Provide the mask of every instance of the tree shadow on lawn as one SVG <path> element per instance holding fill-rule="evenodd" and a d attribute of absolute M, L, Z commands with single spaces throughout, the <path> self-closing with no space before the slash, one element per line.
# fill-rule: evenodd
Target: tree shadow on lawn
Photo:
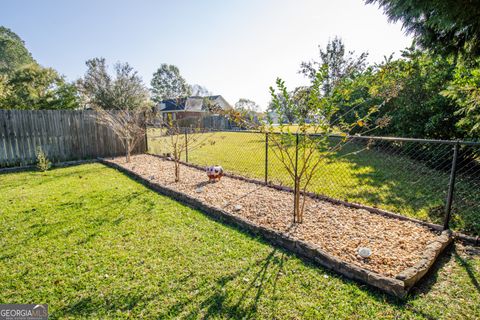
<path fill-rule="evenodd" d="M 449 172 L 427 167 L 424 163 L 402 156 L 395 156 L 372 150 L 365 150 L 357 154 L 349 155 L 343 158 L 341 153 L 329 156 L 324 170 L 338 170 L 338 173 L 327 172 L 326 177 L 320 176 L 315 176 L 312 185 L 316 192 L 339 199 L 363 204 L 388 210 L 404 215 L 422 219 L 435 223 L 443 223 L 445 201 L 449 178 Z M 480 232 L 472 222 L 472 216 L 478 216 L 473 205 L 465 205 L 468 201 L 457 199 L 454 203 L 454 216 L 451 224 L 458 229 L 463 228 L 475 234 Z M 471 201 L 475 201 L 474 188 L 467 186 L 472 184 L 465 179 L 457 183 L 457 189 L 461 187 L 470 190 L 468 196 Z M 322 180 L 331 181 L 331 185 L 327 187 L 318 182 Z M 333 164 L 341 164 L 341 170 L 337 167 Z"/>
<path fill-rule="evenodd" d="M 386 294 L 378 289 L 344 277 L 311 261 L 279 248 L 245 230 L 226 224 L 226 227 L 236 230 L 245 234 L 259 242 L 273 247 L 271 252 L 263 259 L 255 262 L 248 267 L 217 279 L 215 289 L 198 303 L 194 298 L 180 302 L 169 308 L 165 315 L 179 316 L 190 304 L 195 304 L 195 310 L 190 312 L 186 318 L 193 317 L 199 313 L 206 318 L 213 316 L 234 316 L 238 318 L 255 318 L 260 300 L 267 287 L 273 287 L 271 297 L 275 300 L 271 317 L 275 319 L 276 307 L 276 294 L 278 280 L 282 277 L 284 269 L 284 261 L 292 257 L 298 258 L 307 266 L 313 268 L 318 272 L 340 280 L 346 284 L 353 284 L 375 302 L 386 303 L 399 310 L 407 310 L 427 319 L 436 319 L 436 317 L 414 306 L 412 302 L 422 297 L 429 292 L 437 282 L 439 271 L 455 256 L 457 260 L 461 259 L 453 245 L 444 251 L 431 269 L 403 300 Z M 243 290 L 241 295 L 234 303 L 227 301 L 228 293 L 222 289 L 229 283 L 246 273 L 256 265 L 260 266 L 259 270 L 251 281 L 249 280 L 247 288 Z M 460 264 L 465 268 L 471 279 L 472 284 L 478 289 L 478 282 L 469 264 L 460 260 Z M 246 306 L 244 302 L 251 291 L 255 293 L 253 303 Z M 202 296 L 202 292 L 209 292 L 212 288 L 207 288 L 195 296 Z M 218 223 L 215 219 L 207 215 L 208 218 Z M 280 260 L 276 255 L 277 252 L 281 254 Z M 273 283 L 269 284 L 268 280 L 273 278 Z"/>
<path fill-rule="evenodd" d="M 475 288 L 478 293 L 480 293 L 480 285 L 479 280 L 475 274 L 475 273 L 472 266 L 469 261 L 462 257 L 455 248 L 453 252 L 454 257 L 457 263 L 464 268 L 472 284 Z M 476 253 L 480 255 L 480 251 Z"/>
<path fill-rule="evenodd" d="M 277 284 L 283 275 L 285 258 L 296 256 L 283 250 L 273 247 L 266 257 L 253 262 L 248 266 L 235 271 L 229 274 L 218 277 L 213 284 L 207 284 L 192 297 L 175 303 L 159 317 L 178 316 L 188 313 L 186 317 L 192 317 L 199 314 L 208 317 L 217 315 L 224 316 L 234 316 L 240 318 L 254 318 L 258 311 L 258 307 L 262 297 L 273 298 L 274 302 L 271 312 L 275 314 L 277 310 L 276 306 Z M 404 301 L 387 295 L 376 289 L 345 278 L 316 265 L 307 260 L 301 259 L 308 268 L 315 268 L 316 272 L 328 274 L 335 279 L 339 279 L 346 284 L 352 284 L 366 294 L 368 298 L 377 303 L 387 303 L 399 310 L 408 310 L 428 319 L 435 318 L 414 306 L 412 302 L 429 291 L 437 281 L 437 275 L 439 271 L 452 257 L 452 251 L 448 251 L 437 262 L 432 270 L 419 285 Z M 100 309 L 111 311 L 118 310 L 127 312 L 140 304 L 147 305 L 151 300 L 158 299 L 158 295 L 153 297 L 140 294 L 130 294 L 126 293 L 100 299 L 94 296 L 86 296 L 54 312 L 52 317 L 79 315 L 87 316 L 96 312 Z M 230 283 L 235 284 L 242 275 L 246 274 L 253 268 L 258 268 L 252 279 L 240 280 L 245 282 L 246 287 L 242 288 L 240 294 L 234 295 L 234 301 L 231 301 L 229 292 L 224 289 Z M 228 228 L 244 233 L 250 238 L 264 244 L 269 243 L 246 231 L 222 222 Z M 478 282 L 473 272 L 469 272 L 473 285 L 478 289 Z M 219 223 L 215 218 L 205 215 L 209 219 Z M 468 264 L 463 262 L 464 267 L 468 269 Z M 264 291 L 268 292 L 266 297 Z"/>
<path fill-rule="evenodd" d="M 269 279 L 268 274 L 271 273 L 276 273 L 273 285 L 275 289 L 278 277 L 282 270 L 285 255 L 283 252 L 280 259 L 276 256 L 278 249 L 273 248 L 265 258 L 259 259 L 253 262 L 246 267 L 220 277 L 216 279 L 214 283 L 204 287 L 202 290 L 198 290 L 194 296 L 176 303 L 168 308 L 164 313 L 159 316 L 159 319 L 169 316 L 187 318 L 194 318 L 200 314 L 205 318 L 221 315 L 226 316 L 235 316 L 235 318 L 249 318 L 255 315 L 259 300 L 261 297 L 266 283 Z M 248 275 L 250 270 L 259 267 L 252 280 L 244 277 L 242 281 L 247 281 L 247 287 L 241 291 L 241 295 L 232 302 L 228 301 L 228 293 L 225 288 L 229 283 L 233 282 L 241 277 Z M 252 305 L 242 305 L 247 297 L 252 292 L 254 292 L 254 300 Z M 276 272 L 269 272 L 271 268 L 275 268 L 276 265 L 278 268 Z M 189 313 L 183 314 L 186 309 L 192 309 Z"/>
<path fill-rule="evenodd" d="M 246 319 L 255 319 L 258 315 L 258 308 L 263 297 L 273 302 L 267 317 L 274 318 L 279 317 L 277 306 L 277 285 L 280 278 L 284 276 L 284 262 L 294 255 L 279 249 L 273 248 L 264 258 L 254 261 L 246 267 L 235 271 L 229 274 L 220 276 L 212 282 L 205 285 L 192 296 L 176 302 L 155 317 L 159 319 L 168 318 L 195 318 L 200 316 L 204 318 L 219 317 L 230 317 Z M 136 308 L 140 308 L 159 298 L 158 294 L 147 295 L 126 293 L 125 295 L 106 296 L 101 298 L 89 296 L 83 297 L 52 313 L 52 318 L 59 318 L 73 316 L 91 316 L 103 311 L 112 312 L 129 312 Z M 441 258 L 434 268 L 421 283 L 404 301 L 387 295 L 377 290 L 350 280 L 302 259 L 307 266 L 314 268 L 320 273 L 324 273 L 347 284 L 354 284 L 371 299 L 376 303 L 387 303 L 400 311 L 405 310 L 427 319 L 435 319 L 436 316 L 429 314 L 411 303 L 429 291 L 436 282 L 438 272 L 452 257 L 452 251 Z M 231 298 L 231 290 L 237 290 L 235 284 L 243 281 L 246 285 L 238 289 L 238 293 Z M 245 276 L 251 275 L 250 270 L 255 270 L 251 279 L 246 280 Z M 180 285 L 171 295 L 182 289 Z M 342 299 L 342 292 L 338 291 L 338 298 Z M 230 283 L 230 288 L 226 289 Z M 333 308 L 333 304 L 328 306 Z M 264 295 L 267 290 L 268 294 Z"/>
<path fill-rule="evenodd" d="M 147 296 L 142 293 L 137 293 L 133 294 L 127 291 L 125 295 L 122 294 L 113 296 L 85 296 L 69 304 L 64 307 L 54 311 L 49 315 L 51 319 L 60 319 L 75 316 L 79 316 L 88 318 L 100 314 L 100 317 L 106 317 L 106 315 L 101 315 L 103 311 L 112 312 L 129 312 L 139 305 L 146 305 L 151 301 L 155 300 L 157 297 L 153 295 Z"/>
<path fill-rule="evenodd" d="M 401 177 L 387 174 L 383 169 L 370 164 L 355 162 L 351 162 L 352 169 L 360 187 L 356 187 L 347 190 L 346 194 L 347 200 L 385 209 L 404 215 L 439 224 L 443 224 L 446 193 L 448 186 L 448 181 L 442 177 L 443 173 L 432 171 L 421 174 L 405 171 Z M 474 223 L 480 216 L 476 206 L 474 188 L 470 188 L 471 192 L 468 196 L 470 200 L 470 204 L 463 199 L 455 198 L 451 225 L 454 229 L 471 233 L 478 234 L 480 230 Z M 361 172 L 366 166 L 374 169 L 369 172 Z M 368 186 L 364 189 L 360 186 Z M 434 177 L 435 173 L 439 177 Z"/>

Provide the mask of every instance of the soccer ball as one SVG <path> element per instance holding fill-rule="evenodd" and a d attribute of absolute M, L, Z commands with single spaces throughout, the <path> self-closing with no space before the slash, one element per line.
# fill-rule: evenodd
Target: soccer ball
<path fill-rule="evenodd" d="M 223 175 L 223 169 L 222 167 L 218 165 L 214 165 L 206 168 L 206 172 L 210 182 L 220 181 L 220 180 Z"/>

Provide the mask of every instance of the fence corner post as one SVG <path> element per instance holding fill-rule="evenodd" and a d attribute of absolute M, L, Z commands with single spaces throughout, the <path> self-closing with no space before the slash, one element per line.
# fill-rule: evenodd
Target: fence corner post
<path fill-rule="evenodd" d="M 453 200 L 455 183 L 457 167 L 458 152 L 459 146 L 459 140 L 454 144 L 453 153 L 452 163 L 449 182 L 447 195 L 445 209 L 445 216 L 444 220 L 443 231 L 449 229 L 449 225 L 451 218 L 451 212 Z"/>

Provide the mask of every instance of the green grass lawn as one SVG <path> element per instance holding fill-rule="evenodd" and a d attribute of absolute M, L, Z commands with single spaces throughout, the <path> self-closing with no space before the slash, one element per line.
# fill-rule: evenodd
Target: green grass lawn
<path fill-rule="evenodd" d="M 349 145 L 343 150 L 327 160 L 319 167 L 309 190 L 334 198 L 374 206 L 408 216 L 439 224 L 443 224 L 445 202 L 449 179 L 448 171 L 433 170 L 422 163 L 404 156 L 382 153 L 372 150 L 363 150 L 357 153 L 352 152 L 361 150 L 365 146 Z M 218 164 L 223 166 L 227 171 L 264 180 L 265 169 L 265 135 L 260 133 L 240 132 L 219 132 L 210 134 L 202 147 L 198 147 L 188 152 L 188 161 L 200 165 Z M 453 209 L 452 228 L 475 235 L 480 235 L 480 183 L 458 177 L 455 191 L 461 196 L 455 198 Z M 291 186 L 291 180 L 280 162 L 270 149 L 269 154 L 269 181 Z M 156 128 L 149 131 L 148 148 L 151 153 L 162 154 L 169 151 L 164 139 L 160 137 Z M 450 153 L 451 146 L 440 146 L 439 151 Z M 414 152 L 416 146 L 411 146 Z"/>
<path fill-rule="evenodd" d="M 0 303 L 48 303 L 51 319 L 66 318 L 110 319 L 121 318 L 197 318 L 314 319 L 480 319 L 480 256 L 469 253 L 470 248 L 452 247 L 441 260 L 439 266 L 406 301 L 399 301 L 362 285 L 305 262 L 240 231 L 211 220 L 201 213 L 158 194 L 114 170 L 96 163 L 53 170 L 44 174 L 37 172 L 0 174 Z"/>

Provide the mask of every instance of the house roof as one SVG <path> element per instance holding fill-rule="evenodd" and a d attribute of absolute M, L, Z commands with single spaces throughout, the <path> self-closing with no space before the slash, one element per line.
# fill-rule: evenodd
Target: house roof
<path fill-rule="evenodd" d="M 204 105 L 204 99 L 206 98 L 217 103 L 220 107 L 225 108 L 231 107 L 229 103 L 220 95 L 215 95 L 211 96 L 203 97 L 198 96 L 194 96 L 186 98 L 170 99 L 164 100 L 157 105 L 158 109 L 162 112 L 189 111 L 192 112 L 205 112 Z"/>

